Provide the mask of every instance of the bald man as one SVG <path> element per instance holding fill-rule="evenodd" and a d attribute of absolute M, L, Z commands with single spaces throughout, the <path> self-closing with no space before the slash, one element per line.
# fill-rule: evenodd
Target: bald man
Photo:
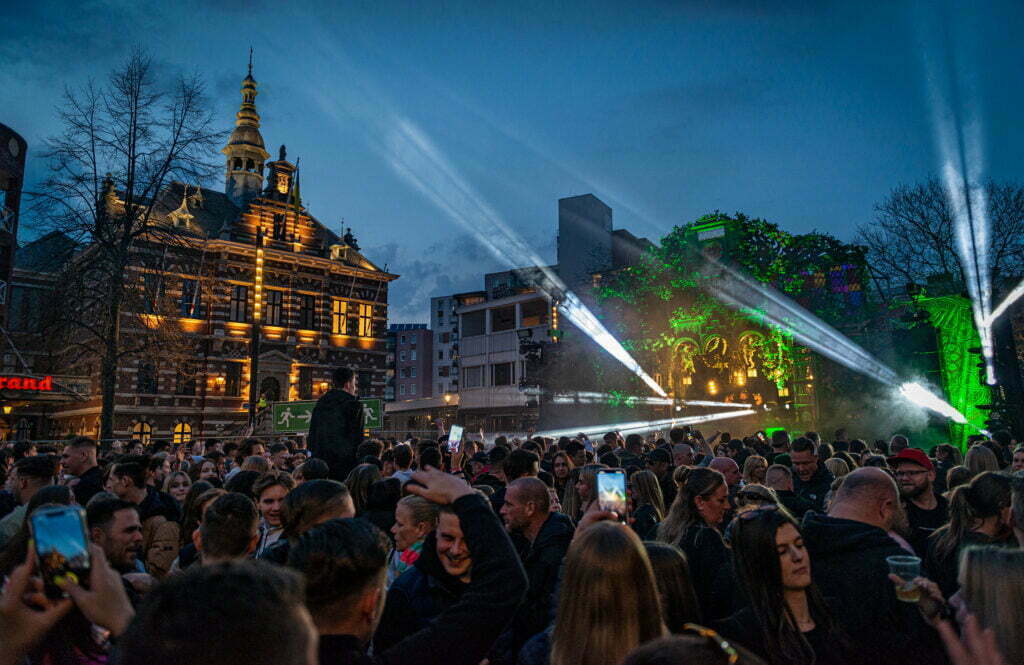
<path fill-rule="evenodd" d="M 515 662 L 516 656 L 528 638 L 545 630 L 553 617 L 554 595 L 561 565 L 572 539 L 574 527 L 570 519 L 562 513 L 551 511 L 548 489 L 544 482 L 534 477 L 522 477 L 508 484 L 501 515 L 511 535 L 529 579 L 529 590 L 525 602 L 520 607 L 514 620 L 495 646 L 498 662 Z"/>
<path fill-rule="evenodd" d="M 865 466 L 848 474 L 833 499 L 827 515 L 811 512 L 803 520 L 802 532 L 810 556 L 812 576 L 824 596 L 835 600 L 835 618 L 864 653 L 866 659 L 880 664 L 945 662 L 937 634 L 925 624 L 915 605 L 898 601 L 889 574 L 886 557 L 913 554 L 902 549 L 888 534 L 898 517 L 899 496 L 895 480 L 881 468 Z"/>

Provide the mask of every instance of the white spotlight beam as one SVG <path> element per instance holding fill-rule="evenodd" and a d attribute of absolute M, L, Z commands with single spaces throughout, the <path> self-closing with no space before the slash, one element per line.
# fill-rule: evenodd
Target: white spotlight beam
<path fill-rule="evenodd" d="M 697 400 L 681 400 L 681 405 L 684 406 L 720 407 L 729 408 L 740 408 L 749 409 L 752 405 L 748 403 L 739 403 L 721 402 Z"/>
<path fill-rule="evenodd" d="M 992 312 L 989 316 L 986 323 L 990 328 L 994 321 L 1000 317 L 1011 306 L 1024 295 L 1024 280 L 1016 286 Z"/>
<path fill-rule="evenodd" d="M 908 400 L 918 405 L 936 412 L 960 424 L 967 424 L 968 422 L 964 415 L 951 405 L 936 396 L 918 383 L 908 382 L 900 386 L 900 393 Z"/>
<path fill-rule="evenodd" d="M 472 235 L 500 261 L 512 268 L 532 265 L 537 269 L 532 275 L 524 274 L 536 288 L 557 304 L 559 312 L 629 369 L 662 398 L 668 394 L 645 372 L 620 343 L 536 253 L 472 187 L 421 130 L 408 120 L 395 117 L 390 126 L 384 148 L 387 157 L 395 171 Z"/>
<path fill-rule="evenodd" d="M 709 262 L 704 269 L 704 274 L 711 277 L 704 285 L 720 300 L 750 315 L 758 316 L 775 326 L 787 332 L 804 345 L 849 368 L 889 385 L 898 385 L 898 378 L 896 373 L 830 326 L 789 299 L 765 285 L 755 281 L 718 262 Z"/>
<path fill-rule="evenodd" d="M 563 436 L 573 436 L 582 432 L 588 436 L 614 431 L 637 433 L 654 430 L 666 427 L 672 427 L 702 423 L 739 417 L 755 414 L 756 410 L 749 409 L 741 411 L 733 410 L 718 413 L 695 416 L 648 421 L 638 421 L 624 422 L 547 431 L 537 433 L 537 435 L 555 438 Z"/>

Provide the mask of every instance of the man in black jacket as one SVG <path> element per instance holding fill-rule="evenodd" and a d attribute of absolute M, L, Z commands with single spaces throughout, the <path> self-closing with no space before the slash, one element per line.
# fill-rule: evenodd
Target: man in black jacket
<path fill-rule="evenodd" d="M 809 502 L 816 511 L 823 512 L 825 499 L 834 480 L 833 475 L 819 462 L 813 441 L 802 437 L 793 441 L 792 446 L 791 458 L 794 475 L 794 491 L 801 498 Z"/>
<path fill-rule="evenodd" d="M 555 595 L 561 566 L 574 534 L 573 522 L 564 514 L 551 511 L 550 498 L 547 486 L 538 478 L 524 477 L 509 484 L 501 513 L 525 568 L 529 582 L 529 589 L 525 602 L 519 610 L 510 630 L 503 635 L 491 659 L 492 663 L 515 663 L 519 650 L 529 638 L 545 629 L 554 618 Z"/>
<path fill-rule="evenodd" d="M 478 665 L 515 613 L 527 591 L 527 579 L 510 540 L 484 498 L 459 478 L 433 469 L 416 472 L 407 490 L 436 503 L 450 505 L 460 524 L 469 548 L 474 552 L 473 570 L 459 599 L 430 624 L 391 647 L 367 656 L 366 648 L 379 622 L 385 590 L 387 556 L 390 546 L 385 536 L 373 526 L 361 520 L 332 520 L 303 534 L 289 555 L 289 565 L 305 573 L 308 606 L 320 637 L 320 665 L 413 665 L 441 663 L 448 665 Z"/>
<path fill-rule="evenodd" d="M 897 516 L 899 498 L 896 484 L 886 472 L 876 467 L 864 467 L 848 474 L 833 499 L 828 515 L 809 513 L 803 521 L 802 532 L 810 556 L 813 579 L 825 597 L 834 600 L 835 617 L 850 639 L 864 652 L 873 654 L 872 661 L 880 665 L 892 663 L 945 663 L 937 633 L 925 624 L 915 604 L 899 602 L 889 575 L 887 557 L 908 554 L 888 534 Z"/>
<path fill-rule="evenodd" d="M 61 458 L 64 471 L 78 478 L 72 488 L 77 503 L 82 506 L 86 506 L 91 498 L 96 494 L 104 490 L 103 473 L 98 465 L 97 456 L 97 444 L 95 440 L 82 436 L 74 438 L 65 445 Z"/>
<path fill-rule="evenodd" d="M 329 465 L 329 478 L 343 482 L 357 463 L 357 448 L 363 437 L 363 415 L 362 406 L 357 398 L 358 387 L 356 373 L 349 367 L 340 367 L 335 370 L 332 377 L 333 387 L 318 400 L 313 410 L 307 440 L 309 449 L 314 457 L 323 460 Z"/>

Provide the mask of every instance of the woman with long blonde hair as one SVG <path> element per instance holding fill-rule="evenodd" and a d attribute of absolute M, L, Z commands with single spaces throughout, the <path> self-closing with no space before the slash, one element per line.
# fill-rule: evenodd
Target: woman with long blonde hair
<path fill-rule="evenodd" d="M 552 629 L 536 636 L 527 643 L 519 657 L 519 665 L 619 665 L 629 650 L 667 633 L 662 619 L 658 590 L 649 558 L 639 538 L 626 526 L 616 522 L 603 521 L 590 526 L 576 536 L 566 556 L 556 618 Z"/>
<path fill-rule="evenodd" d="M 1005 663 L 1024 663 L 1024 631 L 1020 630 L 1024 623 L 1024 586 L 1021 582 L 1024 577 L 1024 552 L 1019 549 L 994 546 L 974 547 L 966 548 L 961 560 L 960 573 L 964 583 L 960 593 L 966 611 L 974 615 L 983 629 L 992 629 Z M 962 611 L 957 618 L 963 618 Z"/>
<path fill-rule="evenodd" d="M 656 475 L 648 470 L 636 471 L 630 478 L 630 485 L 634 507 L 632 528 L 642 540 L 653 540 L 656 536 L 657 527 L 664 518 L 665 514 L 665 509 L 662 492 Z"/>
<path fill-rule="evenodd" d="M 597 479 L 597 472 L 608 467 L 602 464 L 589 464 L 581 467 L 574 483 L 566 486 L 565 497 L 562 502 L 564 513 L 577 523 L 597 497 L 596 483 Z"/>
<path fill-rule="evenodd" d="M 979 444 L 971 448 L 967 453 L 964 459 L 964 465 L 971 473 L 972 477 L 986 471 L 1000 471 L 1000 466 L 999 461 L 994 452 L 985 446 Z"/>

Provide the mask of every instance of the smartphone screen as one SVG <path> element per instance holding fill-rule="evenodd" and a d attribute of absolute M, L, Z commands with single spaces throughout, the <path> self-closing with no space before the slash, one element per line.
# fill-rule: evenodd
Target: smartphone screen
<path fill-rule="evenodd" d="M 457 453 L 462 439 L 464 428 L 463 426 L 456 425 L 452 425 L 448 440 L 448 449 L 449 453 Z"/>
<path fill-rule="evenodd" d="M 619 516 L 621 520 L 625 520 L 627 513 L 626 478 L 624 471 L 620 470 L 600 470 L 597 475 L 598 506 L 600 510 L 614 512 Z"/>
<path fill-rule="evenodd" d="M 37 510 L 31 517 L 31 528 L 38 565 L 38 570 L 43 579 L 47 595 L 55 598 L 63 596 L 63 591 L 54 583 L 63 579 L 78 583 L 87 577 L 90 566 L 90 562 L 85 527 L 85 512 L 78 506 L 61 506 Z"/>

